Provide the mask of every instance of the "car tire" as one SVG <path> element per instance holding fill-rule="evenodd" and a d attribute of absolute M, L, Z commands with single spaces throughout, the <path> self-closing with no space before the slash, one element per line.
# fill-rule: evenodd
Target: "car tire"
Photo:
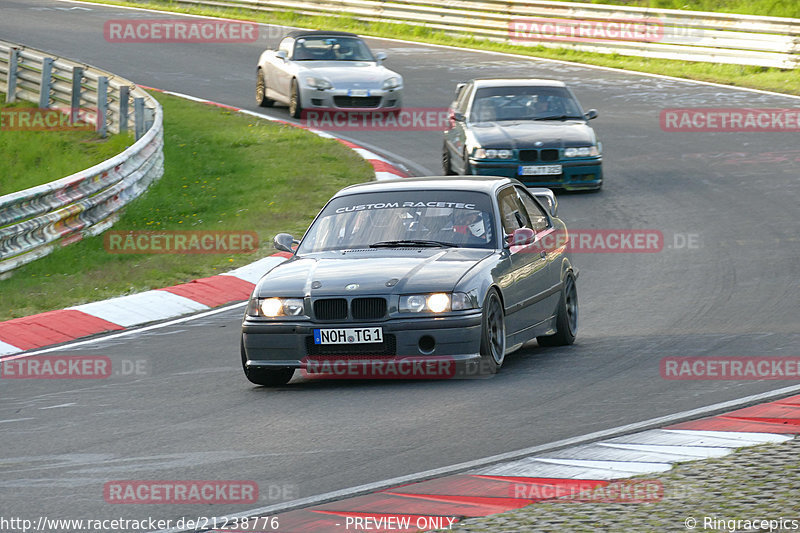
<path fill-rule="evenodd" d="M 556 332 L 554 335 L 542 336 L 538 336 L 537 340 L 540 346 L 561 346 L 573 344 L 576 337 L 578 325 L 578 298 L 574 275 L 569 273 L 563 285 L 559 301 L 556 322 Z"/>
<path fill-rule="evenodd" d="M 298 83 L 296 79 L 293 79 L 291 83 L 290 97 L 289 106 L 289 111 L 290 115 L 294 118 L 301 118 L 302 110 L 301 100 Z"/>
<path fill-rule="evenodd" d="M 275 102 L 274 100 L 266 97 L 266 88 L 267 90 L 266 80 L 262 69 L 258 69 L 256 87 L 256 102 L 258 106 L 263 107 L 272 107 Z"/>
<path fill-rule="evenodd" d="M 488 292 L 484 301 L 482 313 L 482 329 L 480 346 L 481 364 L 481 374 L 496 374 L 504 362 L 506 344 L 504 311 L 502 301 L 496 289 L 492 288 Z"/>
<path fill-rule="evenodd" d="M 456 174 L 452 169 L 451 162 L 451 158 L 449 150 L 445 144 L 442 150 L 442 161 L 443 175 L 448 176 Z"/>
<path fill-rule="evenodd" d="M 267 369 L 263 368 L 248 368 L 246 364 L 247 358 L 244 348 L 243 341 L 240 346 L 243 371 L 248 380 L 253 384 L 265 386 L 279 386 L 286 385 L 291 379 L 294 373 L 294 368 L 288 368 Z"/>
<path fill-rule="evenodd" d="M 471 166 L 469 162 L 469 158 L 467 152 L 465 151 L 463 155 L 464 169 L 464 175 L 468 175 L 466 176 L 472 175 L 472 170 Z"/>

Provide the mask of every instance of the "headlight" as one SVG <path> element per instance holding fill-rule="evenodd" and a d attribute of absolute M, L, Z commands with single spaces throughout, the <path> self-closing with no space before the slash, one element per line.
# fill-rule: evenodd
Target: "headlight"
<path fill-rule="evenodd" d="M 285 316 L 299 316 L 303 315 L 304 307 L 304 302 L 302 298 L 281 298 L 274 297 L 270 298 L 252 298 L 248 305 L 247 314 L 251 316 L 261 316 L 271 318 Z"/>
<path fill-rule="evenodd" d="M 587 147 L 580 147 L 566 148 L 564 152 L 565 157 L 584 157 L 595 156 L 599 155 L 599 150 L 597 146 L 591 146 Z"/>
<path fill-rule="evenodd" d="M 383 82 L 382 88 L 385 90 L 393 89 L 399 87 L 402 83 L 400 77 L 391 77 Z"/>
<path fill-rule="evenodd" d="M 513 155 L 513 151 L 508 149 L 489 149 L 477 148 L 474 153 L 474 157 L 478 159 L 510 159 Z"/>
<path fill-rule="evenodd" d="M 332 84 L 327 80 L 321 78 L 311 77 L 306 77 L 306 81 L 307 85 L 313 88 L 320 89 L 320 90 L 331 89 L 333 88 Z"/>
<path fill-rule="evenodd" d="M 418 313 L 423 312 L 438 313 L 476 308 L 475 302 L 467 293 L 434 293 L 428 294 L 405 295 L 400 297 L 399 308 L 399 312 L 411 312 Z"/>

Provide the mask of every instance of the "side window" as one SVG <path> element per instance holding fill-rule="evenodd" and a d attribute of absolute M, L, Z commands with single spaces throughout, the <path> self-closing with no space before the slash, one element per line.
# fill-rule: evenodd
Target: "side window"
<path fill-rule="evenodd" d="M 524 227 L 531 227 L 530 223 L 525 210 L 514 188 L 508 187 L 500 191 L 498 198 L 498 203 L 504 231 L 505 235 L 510 235 L 517 229 Z"/>
<path fill-rule="evenodd" d="M 516 189 L 524 207 L 527 212 L 531 225 L 530 227 L 537 233 L 546 230 L 549 226 L 549 221 L 545 212 L 527 191 L 517 186 Z"/>
<path fill-rule="evenodd" d="M 278 49 L 280 51 L 285 51 L 290 59 L 292 56 L 293 41 L 295 41 L 290 37 L 285 37 L 280 43 Z"/>
<path fill-rule="evenodd" d="M 459 96 L 457 101 L 455 110 L 460 113 L 466 113 L 467 109 L 467 105 L 470 99 L 474 86 L 471 82 L 464 87 Z"/>

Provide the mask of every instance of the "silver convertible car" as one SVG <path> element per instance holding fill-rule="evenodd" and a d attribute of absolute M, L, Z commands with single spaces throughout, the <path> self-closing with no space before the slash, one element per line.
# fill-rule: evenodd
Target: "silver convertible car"
<path fill-rule="evenodd" d="M 399 111 L 402 106 L 403 78 L 399 74 L 386 68 L 381 64 L 386 57 L 385 53 L 372 54 L 366 43 L 355 34 L 343 32 L 325 31 L 292 31 L 282 38 L 276 50 L 266 50 L 260 56 L 257 67 L 256 101 L 259 106 L 269 107 L 278 102 L 288 105 L 290 114 L 296 118 L 302 118 L 302 110 L 360 110 Z"/>
<path fill-rule="evenodd" d="M 298 367 L 302 372 L 326 363 L 329 370 L 357 368 L 349 363 L 378 363 L 383 370 L 405 361 L 414 361 L 406 369 L 426 369 L 425 362 L 436 361 L 460 368 L 458 376 L 497 373 L 506 355 L 535 337 L 541 345 L 572 345 L 577 331 L 578 307 L 576 284 L 577 274 L 561 241 L 552 236 L 566 233 L 565 225 L 556 215 L 556 198 L 549 189 L 528 189 L 515 179 L 496 177 L 428 177 L 366 183 L 342 189 L 324 206 L 299 243 L 289 234 L 278 234 L 273 241 L 277 249 L 292 253 L 292 257 L 268 271 L 255 286 L 244 317 L 241 339 L 241 359 L 245 375 L 253 384 L 285 385 Z M 376 377 L 368 374 L 346 374 L 351 377 Z"/>

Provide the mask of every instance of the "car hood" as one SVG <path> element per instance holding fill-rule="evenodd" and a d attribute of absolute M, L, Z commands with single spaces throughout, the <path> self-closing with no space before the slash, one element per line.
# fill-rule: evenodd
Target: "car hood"
<path fill-rule="evenodd" d="M 526 149 L 535 148 L 559 148 L 590 145 L 595 143 L 596 139 L 593 129 L 582 121 L 571 120 L 565 121 L 509 121 L 476 123 L 470 125 L 470 130 L 476 141 L 481 147 L 496 148 Z M 543 144 L 537 145 L 537 141 Z"/>
<path fill-rule="evenodd" d="M 461 248 L 445 249 L 407 249 L 377 249 L 328 252 L 292 258 L 274 268 L 259 281 L 255 294 L 260 297 L 279 296 L 291 297 L 306 296 L 316 296 L 405 293 L 451 291 L 463 276 L 482 261 L 494 254 L 494 250 Z M 357 283 L 357 288 L 350 290 L 344 288 Z"/>
<path fill-rule="evenodd" d="M 370 62 L 356 61 L 352 62 L 344 61 L 303 61 L 302 66 L 305 70 L 304 74 L 325 78 L 333 84 L 334 88 L 355 88 L 380 89 L 384 81 L 393 76 L 399 77 L 398 74 L 380 65 Z"/>

